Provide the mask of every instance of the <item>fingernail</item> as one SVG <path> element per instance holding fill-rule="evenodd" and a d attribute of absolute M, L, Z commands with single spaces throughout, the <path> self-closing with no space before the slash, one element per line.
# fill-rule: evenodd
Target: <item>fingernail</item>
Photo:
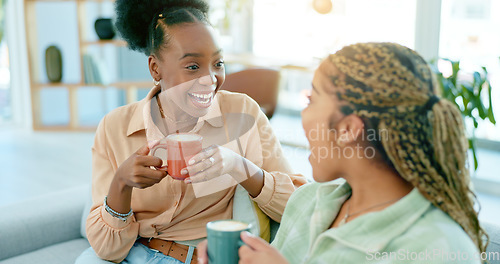
<path fill-rule="evenodd" d="M 182 169 L 181 172 L 182 175 L 186 175 L 188 173 L 187 169 Z"/>
<path fill-rule="evenodd" d="M 187 178 L 183 181 L 187 184 L 192 183 L 191 179 L 189 178 Z"/>
<path fill-rule="evenodd" d="M 192 158 L 190 161 L 189 159 L 188 165 L 193 165 L 195 162 L 194 158 L 193 160 Z"/>

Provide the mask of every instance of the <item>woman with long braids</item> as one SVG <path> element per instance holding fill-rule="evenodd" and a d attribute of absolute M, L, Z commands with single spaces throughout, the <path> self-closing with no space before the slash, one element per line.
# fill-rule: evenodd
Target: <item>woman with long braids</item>
<path fill-rule="evenodd" d="M 279 222 L 288 199 L 297 185 L 306 182 L 302 176 L 290 174 L 291 170 L 282 153 L 280 145 L 273 133 L 268 120 L 255 101 L 244 95 L 219 90 L 225 78 L 223 55 L 207 16 L 208 6 L 204 0 L 116 0 L 117 28 L 131 49 L 140 51 L 148 56 L 148 66 L 155 85 L 145 99 L 116 109 L 104 117 L 97 129 L 93 148 L 92 205 L 86 226 L 86 231 L 91 247 L 78 258 L 76 263 L 107 263 L 111 262 L 134 263 L 197 263 L 196 244 L 206 236 L 206 223 L 211 221 L 231 218 L 251 223 L 255 234 L 266 239 L 270 238 L 270 218 Z M 202 136 L 204 149 L 185 163 L 190 165 L 179 173 L 190 176 L 183 181 L 168 176 L 161 158 L 152 155 L 162 138 L 175 133 L 194 133 Z"/>
<path fill-rule="evenodd" d="M 340 263 L 481 263 L 479 252 L 485 252 L 487 237 L 480 225 L 474 206 L 475 197 L 469 188 L 469 171 L 466 160 L 468 145 L 460 112 L 453 104 L 438 96 L 432 73 L 425 61 L 414 50 L 392 43 L 361 43 L 345 47 L 322 62 L 314 76 L 309 106 L 302 111 L 302 123 L 311 147 L 310 161 L 316 183 L 304 185 L 292 195 L 288 203 L 277 235 L 271 246 L 260 239 L 242 232 L 242 239 L 247 245 L 240 248 L 240 263 Z M 205 241 L 198 248 L 202 263 L 206 263 Z M 310 135 L 327 135 L 321 139 Z M 346 182 L 333 181 L 342 177 Z"/>

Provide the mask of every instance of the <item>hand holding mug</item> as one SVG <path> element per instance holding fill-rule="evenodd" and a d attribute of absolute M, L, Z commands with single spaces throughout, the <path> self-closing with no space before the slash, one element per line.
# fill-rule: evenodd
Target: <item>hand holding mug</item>
<path fill-rule="evenodd" d="M 288 261 L 286 259 L 279 251 L 264 240 L 262 238 L 254 236 L 247 232 L 241 232 L 241 239 L 246 244 L 239 248 L 239 252 L 240 264 L 288 264 Z"/>
<path fill-rule="evenodd" d="M 165 171 L 150 168 L 153 167 L 162 168 L 162 161 L 159 157 L 149 156 L 149 148 L 147 143 L 134 153 L 119 166 L 115 174 L 115 178 L 120 182 L 126 186 L 142 189 L 146 188 L 158 183 L 167 175 Z"/>
<path fill-rule="evenodd" d="M 227 263 L 254 264 L 288 264 L 288 261 L 282 256 L 280 252 L 265 241 L 259 237 L 254 236 L 250 233 L 246 231 L 222 230 L 225 228 L 214 228 L 213 223 L 225 224 L 224 222 L 234 223 L 238 221 L 228 220 L 222 220 L 207 224 L 207 231 L 208 239 L 203 241 L 197 245 L 198 264 Z M 225 225 L 226 229 L 229 225 Z"/>
<path fill-rule="evenodd" d="M 217 145 L 212 145 L 193 157 L 189 161 L 187 168 L 180 172 L 185 175 L 189 173 L 190 177 L 185 179 L 185 183 L 195 183 L 207 181 L 225 174 L 229 174 L 239 182 L 243 181 L 253 175 L 248 175 L 249 167 L 257 167 L 255 165 L 242 156 L 227 148 Z"/>
<path fill-rule="evenodd" d="M 166 166 L 169 175 L 174 179 L 183 180 L 190 175 L 186 173 L 182 175 L 181 170 L 187 167 L 186 163 L 194 156 L 202 150 L 202 138 L 200 135 L 188 133 L 180 133 L 176 134 L 171 134 L 165 138 L 164 142 L 160 142 L 151 149 L 151 155 L 161 158 L 167 161 L 167 166 Z"/>

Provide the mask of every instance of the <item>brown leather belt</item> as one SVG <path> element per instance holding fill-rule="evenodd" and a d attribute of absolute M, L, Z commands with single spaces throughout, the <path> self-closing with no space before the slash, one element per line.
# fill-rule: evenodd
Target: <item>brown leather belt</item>
<path fill-rule="evenodd" d="M 177 243 L 173 241 L 169 241 L 155 238 L 150 239 L 140 237 L 137 241 L 146 246 L 150 248 L 158 251 L 164 254 L 164 255 L 172 257 L 184 263 L 185 263 L 188 254 L 189 246 L 184 245 Z M 195 248 L 192 258 L 191 263 L 193 264 L 197 264 L 197 251 Z"/>

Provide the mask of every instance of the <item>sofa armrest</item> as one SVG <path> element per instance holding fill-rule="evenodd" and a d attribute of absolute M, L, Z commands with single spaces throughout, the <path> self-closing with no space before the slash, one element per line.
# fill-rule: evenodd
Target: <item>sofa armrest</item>
<path fill-rule="evenodd" d="M 83 185 L 78 187 L 55 192 L 41 196 L 27 199 L 16 203 L 0 207 L 1 216 L 0 221 L 0 260 L 5 259 L 42 248 L 47 246 L 74 239 L 81 238 L 80 231 L 80 225 L 83 209 L 88 193 L 88 185 Z"/>

